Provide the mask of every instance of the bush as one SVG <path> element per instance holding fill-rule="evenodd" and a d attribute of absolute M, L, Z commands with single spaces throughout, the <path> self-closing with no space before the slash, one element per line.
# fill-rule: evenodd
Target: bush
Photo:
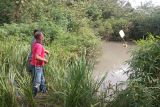
<path fill-rule="evenodd" d="M 121 19 L 123 18 L 117 19 L 112 18 L 108 20 L 108 23 L 110 23 L 112 27 L 113 31 L 112 35 L 110 39 L 116 40 L 117 39 L 121 40 L 119 39 L 121 39 L 119 33 L 119 31 L 123 29 L 125 33 L 125 31 L 128 25 L 128 21 L 125 19 Z M 126 36 L 128 36 L 127 34 Z"/>
<path fill-rule="evenodd" d="M 98 32 L 101 37 L 105 39 L 109 39 L 112 38 L 112 35 L 114 31 L 113 32 L 112 24 L 110 22 L 106 21 L 104 22 L 103 23 L 100 27 L 99 26 Z"/>
<path fill-rule="evenodd" d="M 1 13 L 0 20 L 0 25 L 4 23 L 10 23 L 13 19 L 13 7 L 14 9 L 13 1 L 11 0 L 2 0 L 0 4 L 0 15 Z"/>
<path fill-rule="evenodd" d="M 91 5 L 87 10 L 86 8 L 86 14 L 89 19 L 90 17 L 92 21 L 94 21 L 99 20 L 102 15 L 102 12 L 101 11 L 96 4 Z"/>
<path fill-rule="evenodd" d="M 159 52 L 160 52 L 159 48 L 160 44 L 159 40 L 160 40 L 159 38 L 157 39 L 150 35 L 150 37 L 146 40 L 142 40 L 138 41 L 138 45 L 137 49 L 132 53 L 133 57 L 131 61 L 130 62 L 131 70 L 130 72 L 132 73 L 130 77 L 132 80 L 132 75 L 134 79 L 136 79 L 141 78 L 141 84 L 145 85 L 146 86 L 150 86 L 154 85 L 153 86 L 158 83 L 159 73 L 159 67 L 160 63 Z"/>
<path fill-rule="evenodd" d="M 121 107 L 156 107 L 152 105 L 153 99 L 154 101 L 153 96 L 153 92 L 150 88 L 143 86 L 145 85 L 137 84 L 137 81 L 130 81 L 128 86 L 127 89 L 123 90 L 124 91 L 119 91 L 115 93 L 116 95 L 116 97 L 110 102 L 108 102 L 107 107 L 118 107 L 116 106 Z"/>
<path fill-rule="evenodd" d="M 1 26 L 0 29 L 0 35 L 1 39 L 5 39 L 6 38 L 15 36 L 24 41 L 26 41 L 30 42 L 29 38 L 32 36 L 33 36 L 33 30 L 36 29 L 42 30 L 43 33 L 44 31 L 45 38 L 46 43 L 50 43 L 56 39 L 58 35 L 59 36 L 63 34 L 64 34 L 64 32 L 62 28 L 62 27 L 57 26 L 56 24 L 51 22 L 52 21 L 40 21 L 42 22 L 37 22 L 29 24 L 20 23 L 20 24 L 13 23 L 11 24 L 4 24 L 4 26 Z"/>
<path fill-rule="evenodd" d="M 119 33 L 119 31 L 123 29 L 125 32 L 127 38 L 129 37 L 128 33 L 127 29 L 128 30 L 129 23 L 128 20 L 124 19 L 119 18 L 121 19 L 119 19 L 111 18 L 106 20 L 105 20 L 101 22 L 102 21 L 98 21 L 94 23 L 94 27 L 97 29 L 100 36 L 105 39 L 112 40 L 121 40 Z"/>

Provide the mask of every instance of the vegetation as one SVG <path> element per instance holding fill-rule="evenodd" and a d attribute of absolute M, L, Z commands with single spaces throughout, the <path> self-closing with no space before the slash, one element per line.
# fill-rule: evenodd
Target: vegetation
<path fill-rule="evenodd" d="M 0 5 L 0 46 L 1 44 L 0 53 L 0 73 L 1 71 L 0 80 L 0 107 L 19 107 L 23 106 L 34 107 L 44 105 L 50 106 L 51 105 L 63 107 L 103 107 L 107 106 L 112 107 L 157 107 L 159 104 L 159 52 L 159 38 L 150 37 L 146 40 L 140 40 L 138 43 L 138 47 L 133 53 L 133 59 L 128 63 L 132 66 L 128 72 L 130 75 L 129 84 L 127 90 L 119 91 L 111 102 L 107 100 L 106 95 L 108 93 L 98 92 L 99 88 L 102 83 L 105 76 L 99 80 L 94 80 L 92 76 L 95 59 L 99 52 L 100 39 L 119 40 L 119 30 L 123 29 L 126 34 L 126 39 L 136 39 L 146 38 L 147 32 L 150 32 L 155 35 L 159 34 L 160 23 L 158 19 L 160 18 L 158 6 L 156 7 L 149 3 L 142 5 L 135 10 L 128 1 L 122 0 L 13 0 L 1 0 Z M 45 39 L 44 44 L 46 49 L 50 50 L 50 56 L 48 56 L 49 62 L 45 69 L 46 80 L 49 94 L 45 100 L 39 102 L 33 97 L 32 92 L 31 79 L 30 75 L 27 71 L 27 57 L 30 51 L 30 42 L 33 34 L 32 33 L 35 28 L 37 28 L 43 31 L 45 35 Z"/>
<path fill-rule="evenodd" d="M 49 63 L 46 68 L 45 72 L 49 95 L 45 101 L 45 104 L 52 105 L 56 105 L 67 107 L 73 107 L 82 105 L 87 107 L 100 101 L 96 95 L 97 92 L 100 86 L 101 82 L 97 82 L 93 80 L 92 75 L 92 71 L 94 63 L 94 60 L 85 60 L 90 57 L 88 57 L 86 49 L 81 51 L 79 50 L 82 53 L 79 55 L 66 48 L 70 46 L 70 43 L 63 42 L 68 46 L 64 48 L 58 44 L 55 45 L 60 47 L 56 51 L 56 48 L 52 48 L 52 45 L 46 48 L 50 48 L 51 55 L 49 58 Z M 1 96 L 0 97 L 1 107 L 10 107 L 10 106 L 14 107 L 21 106 L 25 105 L 29 107 L 32 106 L 39 106 L 36 104 L 43 104 L 43 102 L 36 102 L 36 98 L 33 98 L 32 92 L 31 77 L 29 71 L 28 73 L 26 68 L 27 64 L 27 58 L 29 51 L 30 47 L 27 42 L 22 41 L 16 37 L 5 38 L 5 41 L 1 41 L 2 45 L 1 44 L 0 54 L 1 58 L 0 59 L 0 73 L 1 71 L 0 82 L 1 86 L 0 91 Z M 73 45 L 76 47 L 76 44 Z"/>
<path fill-rule="evenodd" d="M 160 79 L 159 74 L 160 66 L 160 51 L 160 38 L 154 38 L 151 34 L 150 37 L 145 40 L 141 40 L 137 42 L 137 49 L 134 50 L 132 54 L 133 56 L 133 57 L 129 63 L 130 63 L 130 68 L 128 72 L 127 72 L 130 76 L 129 75 L 128 85 L 127 89 L 126 89 L 122 91 L 118 92 L 118 96 L 116 96 L 114 100 L 111 102 L 110 103 L 109 107 L 118 107 L 116 106 L 123 107 L 158 107 L 159 105 L 159 90 L 160 86 L 159 83 Z"/>
<path fill-rule="evenodd" d="M 131 39 L 138 39 L 147 37 L 147 32 L 150 32 L 155 35 L 159 35 L 159 16 L 160 18 L 159 11 L 159 6 L 153 6 L 152 3 L 148 2 L 136 8 L 133 8 L 130 3 L 126 0 L 66 0 L 51 0 L 53 1 L 47 0 L 40 1 L 34 0 L 14 0 L 16 1 L 8 0 L 3 0 L 0 4 L 0 22 L 2 26 L 5 23 L 16 23 L 18 24 L 25 23 L 29 24 L 37 22 L 39 23 L 38 27 L 48 27 L 46 34 L 52 38 L 52 34 L 54 37 L 56 33 L 51 30 L 55 26 L 50 26 L 50 24 L 54 23 L 58 26 L 61 26 L 64 31 L 71 32 L 78 32 L 82 25 L 87 30 L 88 28 L 94 30 L 94 33 L 102 38 L 110 39 L 115 40 L 119 40 L 119 36 L 118 31 L 122 29 L 126 32 L 126 38 Z M 43 22 L 43 24 L 40 23 Z"/>

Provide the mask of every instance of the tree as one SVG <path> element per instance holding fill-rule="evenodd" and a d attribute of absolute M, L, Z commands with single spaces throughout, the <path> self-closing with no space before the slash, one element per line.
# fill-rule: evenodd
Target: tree
<path fill-rule="evenodd" d="M 12 11 L 13 13 L 14 4 L 12 0 L 1 0 L 0 5 L 0 24 L 6 23 L 10 23 L 13 17 Z"/>

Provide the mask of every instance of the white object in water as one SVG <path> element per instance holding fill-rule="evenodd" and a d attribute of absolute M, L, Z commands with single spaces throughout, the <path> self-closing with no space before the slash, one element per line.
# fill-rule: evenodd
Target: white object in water
<path fill-rule="evenodd" d="M 119 33 L 121 38 L 124 38 L 125 34 L 123 30 L 120 30 Z"/>

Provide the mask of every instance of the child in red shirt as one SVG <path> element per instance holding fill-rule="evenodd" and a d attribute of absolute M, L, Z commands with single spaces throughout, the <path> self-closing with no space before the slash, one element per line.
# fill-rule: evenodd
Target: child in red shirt
<path fill-rule="evenodd" d="M 43 33 L 38 31 L 39 32 L 36 32 L 35 36 L 36 42 L 33 44 L 32 49 L 32 55 L 30 64 L 34 66 L 34 70 L 33 73 L 34 71 L 33 86 L 33 92 L 35 97 L 38 91 L 39 91 L 41 85 L 41 88 L 42 92 L 46 92 L 45 80 L 44 75 L 44 70 L 43 68 L 44 64 L 48 62 L 47 58 L 46 60 L 45 57 L 45 50 L 42 44 L 44 36 L 43 37 Z"/>

